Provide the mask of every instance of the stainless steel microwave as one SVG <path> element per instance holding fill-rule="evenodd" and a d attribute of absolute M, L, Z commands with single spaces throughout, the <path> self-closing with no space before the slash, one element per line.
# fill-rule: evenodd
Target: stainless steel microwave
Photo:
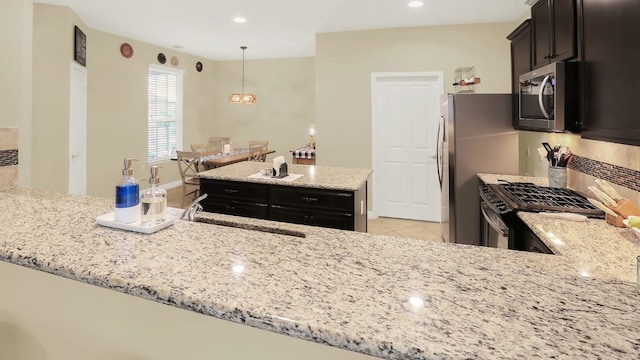
<path fill-rule="evenodd" d="M 556 62 L 523 74 L 519 78 L 519 112 L 518 129 L 554 132 L 562 132 L 566 131 L 579 132 L 581 128 L 581 124 L 578 114 L 578 103 L 577 64 L 573 62 Z"/>

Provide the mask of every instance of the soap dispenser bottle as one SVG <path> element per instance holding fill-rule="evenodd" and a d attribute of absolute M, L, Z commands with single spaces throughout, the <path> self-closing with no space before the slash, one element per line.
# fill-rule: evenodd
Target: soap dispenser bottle
<path fill-rule="evenodd" d="M 140 197 L 140 201 L 142 205 L 141 220 L 141 225 L 150 226 L 164 222 L 166 218 L 166 206 L 167 192 L 163 188 L 159 187 L 158 166 L 150 166 L 151 177 L 149 179 L 150 187 L 141 193 Z"/>
<path fill-rule="evenodd" d="M 132 176 L 133 170 L 131 167 L 132 161 L 136 161 L 136 159 L 124 159 L 124 167 L 122 171 L 123 177 L 121 181 L 116 185 L 115 208 L 115 216 L 114 220 L 117 222 L 128 223 L 137 222 L 140 218 L 139 189 L 138 181 Z"/>

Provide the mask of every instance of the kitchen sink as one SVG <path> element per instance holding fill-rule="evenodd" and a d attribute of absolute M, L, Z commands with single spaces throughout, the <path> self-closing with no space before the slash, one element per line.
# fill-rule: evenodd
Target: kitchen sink
<path fill-rule="evenodd" d="M 243 223 L 221 220 L 202 217 L 196 216 L 193 221 L 196 222 L 206 223 L 216 225 L 232 227 L 248 230 L 284 235 L 306 238 L 306 234 L 299 231 L 292 230 L 275 227 L 266 226 Z"/>

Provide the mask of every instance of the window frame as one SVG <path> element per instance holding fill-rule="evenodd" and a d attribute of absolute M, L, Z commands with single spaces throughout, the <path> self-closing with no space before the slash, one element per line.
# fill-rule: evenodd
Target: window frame
<path fill-rule="evenodd" d="M 173 149 L 166 157 L 158 157 L 154 159 L 149 159 L 149 150 L 150 146 L 149 137 L 149 126 L 151 122 L 149 85 L 152 71 L 172 74 L 176 75 L 176 111 L 175 122 L 176 128 L 175 149 L 182 149 L 183 141 L 183 115 L 184 93 L 184 77 L 185 71 L 182 69 L 178 69 L 165 66 L 160 66 L 153 64 L 149 64 L 147 75 L 147 142 L 146 160 L 148 165 L 151 165 L 168 161 L 170 161 L 174 153 Z"/>

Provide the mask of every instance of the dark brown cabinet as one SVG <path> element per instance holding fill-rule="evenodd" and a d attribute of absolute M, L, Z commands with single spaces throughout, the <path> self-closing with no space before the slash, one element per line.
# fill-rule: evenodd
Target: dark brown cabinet
<path fill-rule="evenodd" d="M 630 0 L 604 1 L 598 0 L 582 0 L 582 15 L 581 19 L 583 40 L 581 77 L 583 82 L 582 90 L 583 138 L 587 138 L 640 146 L 640 122 L 638 118 L 638 76 L 634 74 L 640 60 L 640 48 L 637 44 L 640 25 L 637 20 L 640 16 L 640 0 Z"/>
<path fill-rule="evenodd" d="M 360 212 L 360 202 L 357 198 L 359 194 L 355 192 L 279 186 L 274 186 L 270 188 L 271 208 L 271 219 L 278 221 L 283 221 L 308 225 L 336 228 L 350 230 L 355 230 L 357 225 L 355 220 L 356 212 Z"/>
<path fill-rule="evenodd" d="M 534 69 L 552 62 L 567 60 L 576 56 L 577 40 L 577 21 L 576 0 L 540 0 L 531 7 L 531 21 L 533 39 L 532 54 L 533 63 L 532 68 Z"/>
<path fill-rule="evenodd" d="M 268 189 L 266 185 L 262 184 L 245 183 L 228 181 L 217 181 L 201 179 L 201 194 L 205 193 L 209 196 L 201 202 L 202 206 L 205 211 L 255 218 L 268 219 Z"/>
<path fill-rule="evenodd" d="M 518 128 L 518 112 L 519 76 L 522 74 L 530 71 L 532 67 L 532 45 L 531 24 L 531 20 L 527 19 L 510 34 L 506 38 L 510 40 L 511 58 L 512 95 L 513 123 L 514 128 Z"/>
<path fill-rule="evenodd" d="M 201 193 L 205 193 L 209 196 L 201 202 L 205 211 L 285 222 L 363 232 L 367 232 L 367 220 L 366 183 L 356 191 L 324 189 L 233 181 L 226 181 L 202 178 L 201 183 Z"/>

